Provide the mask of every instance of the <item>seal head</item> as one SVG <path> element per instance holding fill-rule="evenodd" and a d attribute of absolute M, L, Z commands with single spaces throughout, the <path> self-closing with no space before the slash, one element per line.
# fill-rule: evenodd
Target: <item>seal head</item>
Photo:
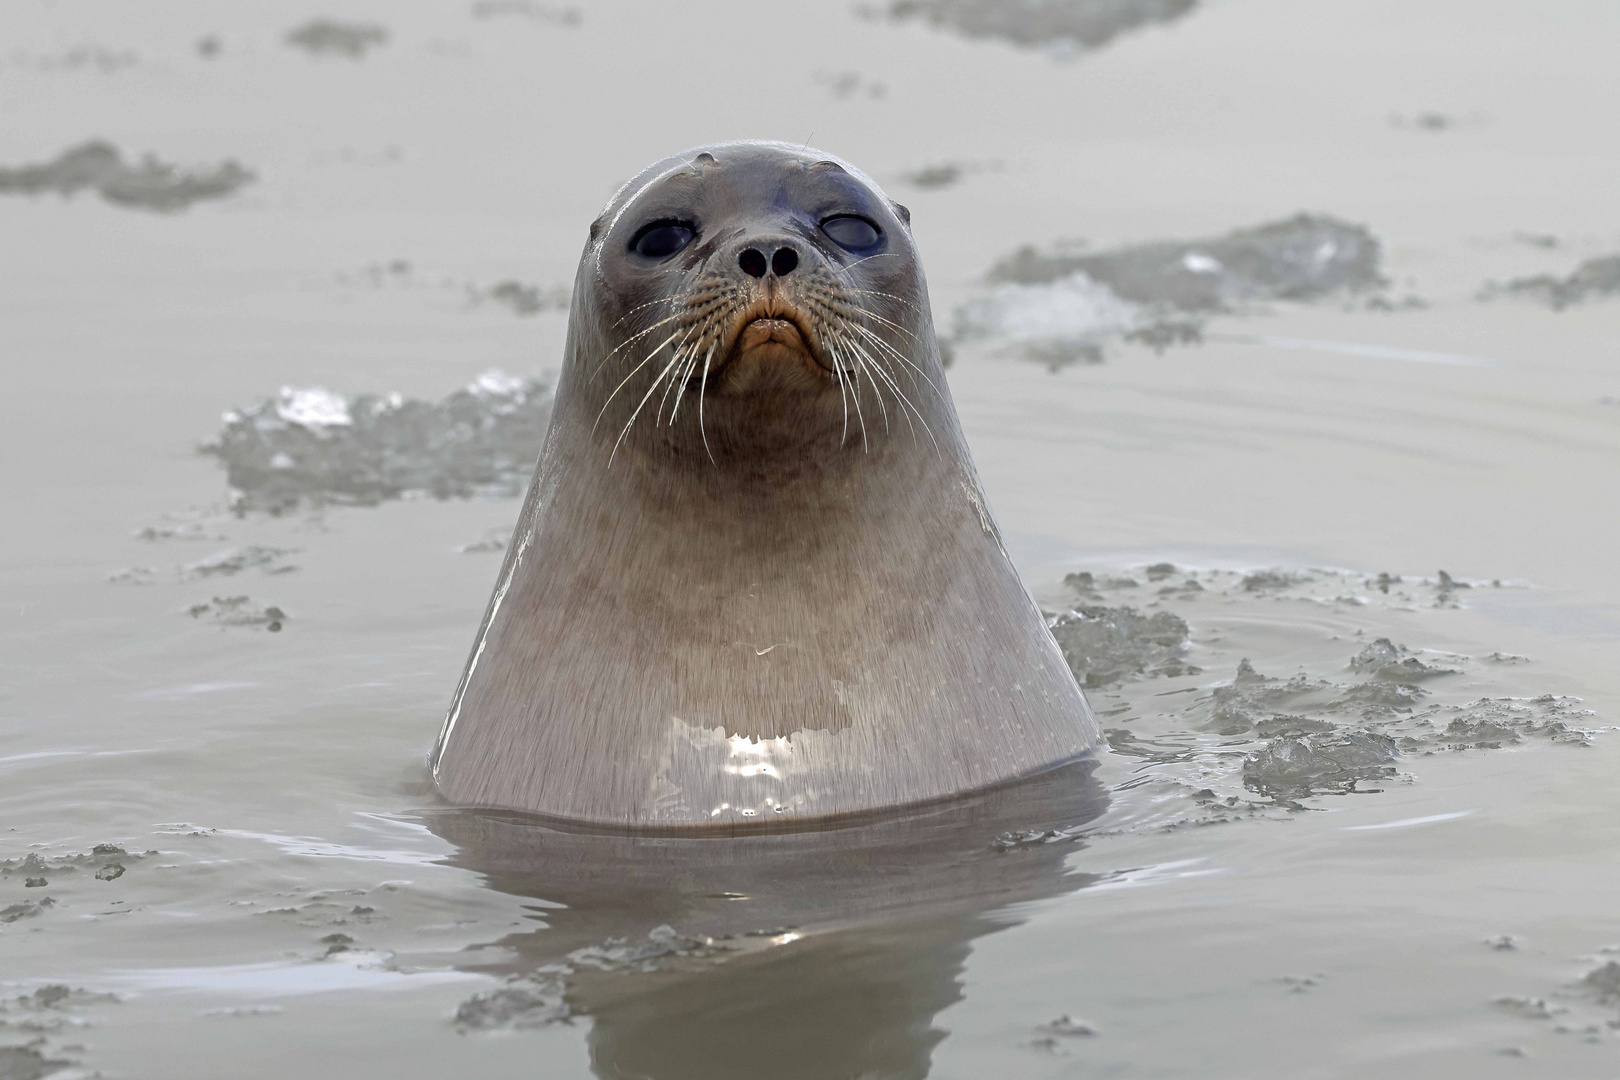
<path fill-rule="evenodd" d="M 622 188 L 594 224 L 576 277 L 566 354 L 547 439 L 507 557 L 432 759 L 434 781 L 446 799 L 599 826 L 657 829 L 784 827 L 934 801 L 1035 774 L 1086 754 L 1098 741 L 1097 723 L 1007 555 L 980 489 L 945 382 L 907 212 L 852 166 L 810 149 L 747 141 L 709 146 L 656 163 Z"/>

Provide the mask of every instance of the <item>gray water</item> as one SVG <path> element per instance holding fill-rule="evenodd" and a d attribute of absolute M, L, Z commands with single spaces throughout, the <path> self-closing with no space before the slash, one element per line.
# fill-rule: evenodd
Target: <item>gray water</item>
<path fill-rule="evenodd" d="M 294 12 L 277 3 L 13 2 L 0 16 L 0 690 L 0 1078 L 456 1075 L 576 1077 L 1590 1077 L 1620 1073 L 1620 561 L 1620 301 L 1614 297 L 1620 13 L 1599 0 L 1524 5 L 1451 2 L 918 4 L 344 3 Z M 580 836 L 449 810 L 432 797 L 424 760 L 488 596 L 563 344 L 566 292 L 587 224 L 624 176 L 674 148 L 732 136 L 807 140 L 859 163 L 911 208 L 969 442 L 1011 549 L 1109 734 L 1096 765 L 896 822 L 825 834 L 713 842 Z"/>

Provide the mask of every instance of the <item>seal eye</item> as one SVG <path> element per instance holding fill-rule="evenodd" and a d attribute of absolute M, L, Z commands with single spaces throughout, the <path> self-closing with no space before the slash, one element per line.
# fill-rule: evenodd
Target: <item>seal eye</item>
<path fill-rule="evenodd" d="M 838 245 L 850 251 L 864 251 L 876 245 L 881 238 L 881 232 L 873 223 L 863 218 L 851 215 L 830 217 L 821 223 L 821 230 Z"/>
<path fill-rule="evenodd" d="M 670 221 L 659 221 L 644 227 L 636 234 L 630 245 L 633 252 L 647 258 L 661 260 L 669 257 L 686 247 L 696 235 L 694 229 L 682 223 Z"/>

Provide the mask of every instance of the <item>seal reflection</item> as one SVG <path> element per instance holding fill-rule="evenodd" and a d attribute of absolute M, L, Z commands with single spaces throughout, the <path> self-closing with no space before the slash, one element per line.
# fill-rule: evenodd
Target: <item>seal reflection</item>
<path fill-rule="evenodd" d="M 491 889 L 546 902 L 545 928 L 511 934 L 470 951 L 463 969 L 510 977 L 543 972 L 558 983 L 567 1013 L 591 1017 L 590 1055 L 597 1077 L 644 1080 L 927 1076 L 933 1049 L 945 1035 L 932 1018 L 962 996 L 959 979 L 973 939 L 1015 923 L 1006 906 L 1075 891 L 1095 880 L 1064 869 L 1077 830 L 1100 815 L 1108 802 L 1088 758 L 1026 781 L 890 819 L 820 831 L 745 834 L 724 838 L 577 832 L 513 814 L 450 810 L 428 816 L 427 826 L 458 849 L 447 861 L 483 875 Z"/>

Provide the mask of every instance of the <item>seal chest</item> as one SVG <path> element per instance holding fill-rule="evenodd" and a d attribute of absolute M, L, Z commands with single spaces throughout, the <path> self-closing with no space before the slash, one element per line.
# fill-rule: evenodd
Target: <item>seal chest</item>
<path fill-rule="evenodd" d="M 579 267 L 553 418 L 515 535 L 431 761 L 437 789 L 453 803 L 511 809 L 600 826 L 675 829 L 794 823 L 902 808 L 1030 776 L 1087 753 L 1100 736 L 1083 697 L 1005 551 L 980 489 L 938 358 L 925 283 L 904 211 L 854 167 L 787 144 L 742 142 L 705 147 L 655 164 L 623 187 L 594 226 Z"/>

